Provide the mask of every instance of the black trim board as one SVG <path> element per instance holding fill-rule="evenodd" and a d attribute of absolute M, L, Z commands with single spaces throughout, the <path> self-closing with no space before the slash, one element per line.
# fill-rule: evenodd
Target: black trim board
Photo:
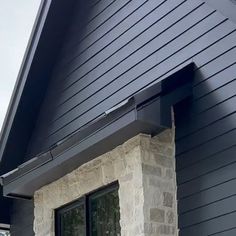
<path fill-rule="evenodd" d="M 23 92 L 29 72 L 34 56 L 36 52 L 36 48 L 39 42 L 40 37 L 42 33 L 43 26 L 45 23 L 46 17 L 48 13 L 51 2 L 46 0 L 41 2 L 32 32 L 23 60 L 19 73 L 14 89 L 9 106 L 7 112 L 3 125 L 1 132 L 0 143 L 0 162 L 2 161 L 4 153 L 9 137 L 13 124 L 16 114 L 20 101 L 23 95 Z"/>
<path fill-rule="evenodd" d="M 58 55 L 59 49 L 63 41 L 66 29 L 70 21 L 70 13 L 73 8 L 74 0 L 65 1 L 43 0 L 41 4 L 34 28 L 32 33 L 18 77 L 4 123 L 2 129 L 0 140 L 0 174 L 11 170 L 15 168 L 23 162 L 24 157 L 28 143 L 32 134 L 42 102 L 48 86 L 50 77 L 55 60 Z M 15 156 L 17 152 L 17 159 Z"/>
<path fill-rule="evenodd" d="M 70 20 L 70 11 L 75 0 L 64 1 L 48 0 L 42 0 L 24 58 L 20 69 L 5 119 L 3 125 L 0 137 L 0 174 L 10 171 L 15 168 L 23 162 L 26 149 L 34 127 L 40 108 L 42 102 L 48 85 L 51 71 L 61 44 L 63 40 L 64 33 Z M 10 215 L 9 210 L 11 206 L 11 202 L 3 197 L 0 190 L 0 218 L 9 223 L 10 219 Z"/>
<path fill-rule="evenodd" d="M 154 135 L 171 126 L 171 106 L 192 95 L 192 83 L 194 64 L 191 63 L 171 76 L 152 86 L 138 93 L 126 101 L 107 112 L 102 117 L 91 124 L 62 141 L 55 147 L 48 151 L 48 153 L 43 154 L 44 158 L 40 156 L 33 161 L 18 167 L 15 172 L 2 176 L 3 184 L 3 191 L 5 196 L 15 197 L 30 198 L 37 189 L 63 176 L 79 166 L 112 149 L 134 136 L 140 133 L 144 133 Z"/>

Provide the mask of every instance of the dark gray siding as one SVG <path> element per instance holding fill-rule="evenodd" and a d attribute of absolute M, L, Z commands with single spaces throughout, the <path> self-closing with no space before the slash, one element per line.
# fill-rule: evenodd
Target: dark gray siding
<path fill-rule="evenodd" d="M 193 97 L 191 101 L 176 107 L 176 149 L 178 192 L 178 200 L 180 236 L 225 235 L 235 235 L 236 225 L 236 153 L 235 149 L 236 131 L 236 119 L 235 110 L 236 95 L 236 25 L 201 0 L 132 0 L 100 0 L 87 6 L 85 13 L 80 11 L 80 3 L 75 10 L 73 23 L 67 33 L 67 37 L 53 72 L 50 85 L 33 135 L 29 146 L 28 155 L 33 155 L 46 149 L 98 117 L 106 110 L 140 90 L 173 73 L 190 61 L 196 62 L 196 67 L 194 82 Z"/>
<path fill-rule="evenodd" d="M 73 23 L 67 33 L 66 39 L 58 60 L 55 66 L 48 92 L 29 148 L 29 155 L 33 155 L 48 148 L 96 118 L 111 107 L 154 82 L 172 73 L 189 61 L 194 61 L 199 68 L 197 72 L 199 76 L 195 81 L 195 86 L 199 88 L 200 93 L 204 94 L 209 82 L 215 80 L 213 74 L 228 67 L 235 62 L 235 25 L 215 10 L 207 6 L 202 0 L 178 0 L 174 1 L 164 0 L 150 0 L 146 1 L 140 0 L 135 1 L 121 0 L 105 1 L 101 0 L 86 7 L 86 17 L 82 17 L 85 13 L 81 14 L 81 2 L 75 10 Z M 230 84 L 223 87 L 222 91 L 232 88 Z M 206 108 L 207 104 L 203 105 L 199 104 L 198 110 Z M 234 85 L 233 78 L 228 78 L 230 82 Z"/>
<path fill-rule="evenodd" d="M 33 220 L 34 218 L 33 213 L 34 209 L 33 205 L 33 201 L 26 200 L 28 201 L 22 200 L 15 200 L 14 199 L 13 204 L 11 211 L 11 228 L 10 233 L 11 231 L 11 236 L 32 236 L 34 235 L 33 228 Z"/>
<path fill-rule="evenodd" d="M 178 192 L 177 196 L 178 200 L 178 205 L 180 236 L 196 236 L 203 235 L 234 236 L 236 232 L 236 174 L 235 170 L 236 166 L 236 80 L 236 34 L 234 30 L 233 32 L 224 36 L 213 45 L 207 48 L 195 57 L 194 60 L 198 67 L 195 72 L 193 95 L 191 101 L 180 104 L 175 108 L 176 116 L 176 159 Z"/>
<path fill-rule="evenodd" d="M 203 126 L 182 138 L 177 141 L 177 170 L 178 192 L 178 205 L 180 236 L 191 235 L 217 235 L 222 231 L 229 231 L 227 235 L 234 235 L 234 233 L 229 233 L 231 229 L 236 227 L 235 208 L 235 202 L 236 190 L 235 186 L 236 148 L 235 142 L 236 138 L 235 125 L 236 121 L 235 116 L 235 100 L 234 105 L 226 104 L 228 102 L 223 102 L 225 106 L 221 111 L 221 115 L 226 109 L 224 116 L 215 122 L 214 112 L 211 119 L 203 120 L 208 117 L 203 113 L 198 115 L 198 124 L 202 123 Z M 181 128 L 186 125 L 194 125 L 194 120 L 187 116 L 188 120 L 181 124 L 177 124 L 177 134 L 181 133 Z M 212 107 L 208 112 L 215 111 Z M 189 144 L 189 148 L 184 142 Z"/>

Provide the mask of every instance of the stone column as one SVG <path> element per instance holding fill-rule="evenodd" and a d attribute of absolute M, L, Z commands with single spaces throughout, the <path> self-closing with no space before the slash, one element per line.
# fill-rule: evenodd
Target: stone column
<path fill-rule="evenodd" d="M 132 156 L 132 161 L 130 169 L 133 169 L 130 173 L 119 180 L 120 186 L 120 199 L 122 236 L 148 236 L 177 235 L 177 215 L 176 192 L 175 161 L 174 157 L 175 151 L 174 138 L 174 134 L 172 130 L 167 130 L 152 138 L 146 135 L 141 135 L 139 142 L 138 149 L 134 149 L 128 153 Z"/>
<path fill-rule="evenodd" d="M 166 131 L 151 139 L 147 145 L 142 148 L 141 154 L 143 173 L 144 208 L 144 235 L 152 236 L 157 235 L 157 236 L 166 235 L 177 235 L 177 209 L 176 192 L 177 188 L 176 185 L 175 162 L 175 151 L 174 134 L 172 130 L 166 130 Z"/>

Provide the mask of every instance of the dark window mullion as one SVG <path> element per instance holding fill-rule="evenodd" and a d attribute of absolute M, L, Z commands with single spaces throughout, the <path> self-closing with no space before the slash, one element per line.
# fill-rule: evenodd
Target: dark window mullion
<path fill-rule="evenodd" d="M 91 227 L 90 229 L 91 225 L 91 222 L 90 224 L 91 220 L 90 207 L 89 199 L 87 195 L 85 198 L 85 207 L 86 211 L 85 209 L 86 219 L 86 236 L 90 236 L 91 232 Z"/>

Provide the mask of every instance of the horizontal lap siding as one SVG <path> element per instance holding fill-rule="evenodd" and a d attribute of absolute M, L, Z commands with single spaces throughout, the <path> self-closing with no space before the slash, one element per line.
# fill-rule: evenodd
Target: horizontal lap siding
<path fill-rule="evenodd" d="M 218 12 L 199 0 L 137 0 L 133 1 L 123 0 L 87 1 L 87 5 L 83 8 L 83 0 L 75 9 L 73 21 L 67 33 L 65 42 L 55 66 L 48 91 L 34 132 L 29 147 L 29 157 L 45 150 L 98 117 L 108 109 L 146 87 L 170 75 L 188 63 L 193 61 L 196 65 L 195 75 L 193 85 L 193 96 L 190 102 L 182 104 L 181 110 L 177 105 L 175 112 L 176 116 L 176 159 L 178 190 L 178 205 L 180 236 L 191 236 L 207 235 L 230 236 L 235 235 L 236 227 L 236 161 L 236 59 L 236 29 L 235 25 Z"/>
<path fill-rule="evenodd" d="M 233 31 L 228 33 L 225 31 L 215 43 L 206 48 L 192 58 L 198 68 L 196 68 L 193 89 L 193 96 L 190 102 L 182 104 L 182 107 L 176 107 L 176 157 L 177 179 L 178 188 L 177 192 L 180 236 L 196 236 L 203 235 L 234 236 L 236 232 L 236 209 L 235 205 L 236 199 L 236 124 L 236 33 L 234 29 Z"/>
<path fill-rule="evenodd" d="M 133 83 L 129 85 L 134 87 L 135 80 L 141 80 L 141 76 L 148 72 L 148 70 L 154 68 L 159 61 L 162 62 L 162 60 L 166 58 L 166 51 L 162 49 L 162 44 L 166 43 L 164 42 L 166 35 L 165 33 L 161 39 L 155 41 L 150 45 L 147 44 L 146 46 L 135 53 L 133 57 L 128 54 L 129 58 L 128 58 L 118 65 L 116 65 L 113 69 L 102 74 L 102 77 L 99 70 L 99 79 L 95 81 L 88 87 L 84 90 L 79 92 L 76 98 L 72 97 L 72 103 L 70 99 L 70 104 L 64 104 L 59 108 L 60 116 L 53 124 L 53 130 L 58 130 L 64 127 L 65 121 L 70 121 L 72 122 L 86 112 L 93 109 L 93 106 L 100 103 L 106 103 L 107 97 L 111 98 L 117 93 L 122 93 L 122 88 L 129 86 L 128 82 L 129 83 Z M 156 52 L 157 54 L 159 50 L 159 57 L 155 54 L 153 54 L 153 47 L 156 45 L 160 45 L 160 49 Z M 142 88 L 139 84 L 143 83 L 142 81 L 135 87 L 134 91 L 135 93 L 138 89 Z M 175 34 L 177 31 L 177 26 L 176 29 L 171 36 L 175 38 Z M 108 104 L 104 109 L 108 109 L 110 104 Z M 169 46 L 173 48 L 175 45 L 174 43 Z M 151 80 L 155 79 L 155 77 L 148 80 L 147 83 Z M 105 69 L 101 66 L 101 70 Z M 190 23 L 190 28 L 193 23 Z M 72 106 L 76 104 L 75 108 Z M 198 21 L 199 17 L 195 20 Z M 152 78 L 154 73 L 152 72 Z M 116 102 L 120 102 L 117 99 Z M 123 97 L 118 96 L 122 99 Z M 144 87 L 146 84 L 144 82 Z M 80 102 L 78 105 L 78 100 Z"/>
<path fill-rule="evenodd" d="M 126 0 L 108 1 L 101 0 L 87 6 L 87 16 L 82 20 L 78 13 L 74 18 L 58 60 L 55 66 L 50 86 L 34 133 L 32 137 L 29 153 L 35 154 L 48 148 L 93 120 L 111 107 L 140 90 L 164 78 L 191 61 L 195 62 L 196 66 L 192 97 L 190 103 L 186 104 L 180 111 L 176 110 L 176 159 L 178 190 L 178 205 L 180 236 L 191 236 L 207 235 L 230 236 L 235 235 L 236 229 L 236 209 L 235 205 L 236 197 L 236 148 L 235 144 L 236 136 L 235 124 L 236 116 L 236 29 L 235 25 L 202 1 L 194 0 L 166 0 L 130 1 Z"/>
<path fill-rule="evenodd" d="M 236 70 L 235 31 L 223 39 L 216 43 L 214 47 L 207 49 L 204 58 L 209 57 L 208 61 L 199 61 L 195 74 L 193 93 L 194 94 L 190 104 L 186 104 L 185 110 L 176 111 L 176 159 L 178 191 L 178 205 L 180 236 L 197 235 L 216 235 L 221 236 L 226 235 L 231 236 L 235 235 L 236 225 L 235 215 L 236 209 L 235 205 L 236 195 L 236 131 Z"/>

